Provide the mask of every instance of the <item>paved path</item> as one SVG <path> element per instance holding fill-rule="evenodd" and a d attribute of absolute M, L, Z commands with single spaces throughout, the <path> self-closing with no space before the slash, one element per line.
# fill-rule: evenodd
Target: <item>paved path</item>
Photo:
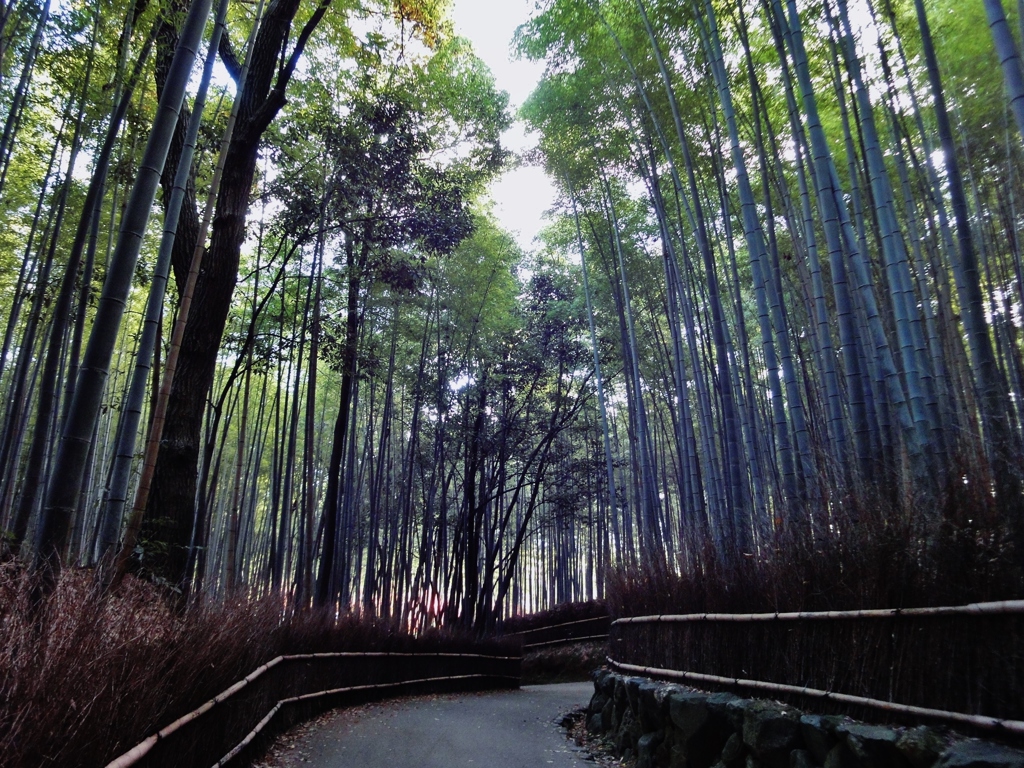
<path fill-rule="evenodd" d="M 298 735 L 287 748 L 295 762 L 320 768 L 461 768 L 581 768 L 587 764 L 582 753 L 573 746 L 557 723 L 563 714 L 586 706 L 594 687 L 587 682 L 525 687 L 519 690 L 456 695 L 423 696 L 379 703 L 335 712 L 317 728 Z"/>

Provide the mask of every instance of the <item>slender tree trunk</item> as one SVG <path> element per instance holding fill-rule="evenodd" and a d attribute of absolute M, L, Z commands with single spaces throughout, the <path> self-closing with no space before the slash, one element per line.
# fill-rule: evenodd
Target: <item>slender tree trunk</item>
<path fill-rule="evenodd" d="M 983 427 L 995 478 L 997 498 L 1020 527 L 1021 481 L 1019 474 L 1020 447 L 1010 428 L 1006 411 L 1006 384 L 999 373 L 984 313 L 984 306 L 971 223 L 943 88 L 926 13 L 922 0 L 915 0 L 914 4 L 920 29 L 941 146 L 943 151 L 950 197 L 957 231 L 960 302 L 964 328 L 970 350 L 979 398 Z"/>
<path fill-rule="evenodd" d="M 56 460 L 52 469 L 42 516 L 37 535 L 35 566 L 44 570 L 49 584 L 44 585 L 44 593 L 51 587 L 67 542 L 84 477 L 85 465 L 97 419 L 105 381 L 153 200 L 203 29 L 210 10 L 210 0 L 194 0 L 183 30 L 142 163 L 124 214 L 117 247 L 111 258 L 72 403 L 64 426 Z"/>

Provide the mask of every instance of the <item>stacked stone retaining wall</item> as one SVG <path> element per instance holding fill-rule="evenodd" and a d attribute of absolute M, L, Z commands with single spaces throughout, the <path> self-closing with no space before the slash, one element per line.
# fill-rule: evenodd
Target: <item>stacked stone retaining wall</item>
<path fill-rule="evenodd" d="M 905 727 L 868 725 L 842 716 L 809 714 L 779 702 L 741 698 L 729 693 L 708 693 L 644 678 L 625 677 L 606 669 L 595 673 L 595 691 L 587 710 L 587 729 L 592 733 L 606 736 L 618 757 L 636 758 L 636 768 L 1024 768 L 1024 751 L 992 742 L 962 738 L 941 727 Z"/>

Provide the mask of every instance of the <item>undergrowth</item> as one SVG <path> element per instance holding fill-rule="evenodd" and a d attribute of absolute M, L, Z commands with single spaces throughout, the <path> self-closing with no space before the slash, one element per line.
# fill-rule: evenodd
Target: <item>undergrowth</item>
<path fill-rule="evenodd" d="M 363 650 L 461 650 L 473 647 L 469 639 L 440 635 L 417 638 L 350 617 L 337 619 L 315 612 L 289 613 L 276 598 L 201 606 L 176 612 L 158 588 L 130 577 L 114 594 L 96 595 L 91 571 L 66 570 L 46 605 L 34 615 L 30 609 L 30 579 L 15 563 L 0 564 L 0 765 L 11 768 L 102 766 L 159 728 L 202 704 L 270 659 L 282 654 Z"/>
<path fill-rule="evenodd" d="M 1024 598 L 1024 559 L 1013 519 L 998 513 L 989 499 L 967 487 L 945 498 L 931 525 L 903 516 L 886 503 L 844 505 L 799 530 L 762 539 L 756 550 L 724 562 L 709 544 L 685 566 L 637 568 L 610 573 L 607 588 L 609 608 L 615 617 L 667 614 L 760 613 L 950 606 Z M 801 686 L 938 709 L 1009 719 L 1023 718 L 1024 660 L 1020 652 L 1024 629 L 1024 615 L 1003 614 L 987 616 L 946 616 L 780 622 L 683 622 L 621 625 L 612 633 L 612 657 L 628 664 Z M 816 711 L 842 713 L 873 720 L 897 717 L 869 709 L 815 700 Z M 806 700 L 783 697 L 801 706 Z"/>
<path fill-rule="evenodd" d="M 584 682 L 590 680 L 594 672 L 605 664 L 608 653 L 608 644 L 600 642 L 579 642 L 524 653 L 522 661 L 522 681 L 524 685 L 576 682 Z"/>
<path fill-rule="evenodd" d="M 611 572 L 606 581 L 608 610 L 616 617 L 668 613 L 811 611 L 938 606 L 1024 597 L 1024 551 L 1013 523 L 975 490 L 964 487 L 944 494 L 931 529 L 924 535 L 920 518 L 908 518 L 883 501 L 847 505 L 817 516 L 810 524 L 789 532 L 764 536 L 757 550 L 724 563 L 709 541 L 698 547 L 698 555 L 674 568 L 645 565 Z"/>
<path fill-rule="evenodd" d="M 608 616 L 608 607 L 604 600 L 589 600 L 591 601 L 562 603 L 550 609 L 530 614 L 513 616 L 502 621 L 499 628 L 501 634 L 512 634 L 550 626 L 593 618 Z"/>

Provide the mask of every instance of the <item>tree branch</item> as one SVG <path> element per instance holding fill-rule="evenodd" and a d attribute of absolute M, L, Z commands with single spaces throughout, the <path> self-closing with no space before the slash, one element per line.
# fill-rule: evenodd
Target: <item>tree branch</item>
<path fill-rule="evenodd" d="M 291 54 L 284 66 L 280 70 L 275 90 L 284 91 L 304 50 L 310 36 L 325 14 L 331 4 L 331 0 L 321 0 L 319 5 L 302 29 Z"/>
<path fill-rule="evenodd" d="M 322 19 L 331 4 L 331 0 L 321 0 L 319 5 L 302 29 L 291 54 L 279 70 L 277 82 L 253 117 L 247 132 L 254 132 L 260 136 L 286 102 L 285 91 L 311 34 Z"/>
<path fill-rule="evenodd" d="M 241 76 L 241 66 L 230 42 L 226 28 L 222 33 L 218 49 L 219 56 L 225 68 L 237 87 Z"/>

